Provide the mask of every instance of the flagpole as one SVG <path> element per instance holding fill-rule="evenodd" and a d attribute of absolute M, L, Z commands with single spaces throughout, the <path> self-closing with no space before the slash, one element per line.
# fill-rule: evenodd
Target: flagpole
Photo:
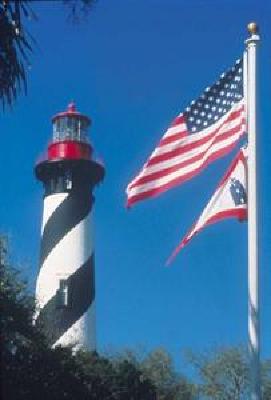
<path fill-rule="evenodd" d="M 256 106 L 257 88 L 257 50 L 260 39 L 256 23 L 250 23 L 247 28 L 251 36 L 246 40 L 247 50 L 247 118 L 248 140 L 248 343 L 250 366 L 251 400 L 260 400 L 261 396 L 260 377 L 260 348 L 259 325 L 259 275 L 258 256 L 258 222 L 257 191 L 257 125 L 256 114 L 257 110 Z"/>

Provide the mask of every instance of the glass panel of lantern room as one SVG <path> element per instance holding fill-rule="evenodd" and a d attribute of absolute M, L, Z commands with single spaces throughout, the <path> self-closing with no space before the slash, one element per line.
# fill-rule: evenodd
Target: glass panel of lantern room
<path fill-rule="evenodd" d="M 73 118 L 69 117 L 67 117 L 65 118 L 66 126 L 65 139 L 72 140 L 73 138 L 73 133 L 74 135 L 73 128 Z"/>
<path fill-rule="evenodd" d="M 78 118 L 69 116 L 65 118 L 66 127 L 65 128 L 65 139 L 70 140 L 79 140 L 78 133 Z"/>
<path fill-rule="evenodd" d="M 81 119 L 79 122 L 79 140 L 83 141 L 84 142 L 88 142 L 88 138 L 87 134 L 88 126 L 89 124 L 87 120 Z"/>
<path fill-rule="evenodd" d="M 60 139 L 60 120 L 58 119 L 54 121 L 53 126 L 53 141 L 59 141 Z"/>
<path fill-rule="evenodd" d="M 79 132 L 79 128 L 80 120 L 79 118 L 73 118 L 73 136 L 74 140 L 80 140 Z"/>
<path fill-rule="evenodd" d="M 66 120 L 65 116 L 64 118 L 60 118 L 59 121 L 59 139 L 60 141 L 65 139 L 66 123 L 65 118 Z"/>
<path fill-rule="evenodd" d="M 64 140 L 68 140 L 71 139 L 71 128 L 70 119 L 69 117 L 65 117 L 64 119 L 63 117 L 63 138 Z"/>
<path fill-rule="evenodd" d="M 58 132 L 57 125 L 57 121 L 54 121 L 53 126 L 53 141 L 58 141 Z"/>
<path fill-rule="evenodd" d="M 80 141 L 88 143 L 88 138 L 87 134 L 89 122 L 82 118 L 68 116 L 57 118 L 53 124 L 53 140 L 57 142 L 57 141 L 70 140 Z"/>

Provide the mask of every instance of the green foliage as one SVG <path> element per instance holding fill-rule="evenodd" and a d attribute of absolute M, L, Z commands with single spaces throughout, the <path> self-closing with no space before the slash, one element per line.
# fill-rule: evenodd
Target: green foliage
<path fill-rule="evenodd" d="M 114 363 L 128 362 L 134 365 L 142 374 L 141 380 L 146 380 L 152 383 L 157 393 L 157 400 L 191 400 L 195 399 L 195 386 L 182 375 L 176 372 L 172 359 L 168 352 L 162 348 L 158 348 L 150 353 L 143 356 L 132 351 L 126 351 L 113 358 Z"/>
<path fill-rule="evenodd" d="M 176 375 L 173 366 L 172 360 L 169 354 L 163 349 L 159 348 L 150 353 L 142 362 L 142 368 L 147 376 L 149 376 L 151 379 L 161 391 L 165 390 L 172 385 L 173 382 L 175 382 Z"/>
<path fill-rule="evenodd" d="M 117 400 L 156 400 L 155 388 L 148 379 L 142 379 L 141 371 L 131 363 L 124 361 L 114 364 L 104 357 L 100 357 L 97 353 L 90 353 L 82 351 L 73 354 L 72 349 L 59 347 L 51 349 L 42 333 L 32 324 L 34 311 L 34 300 L 26 293 L 26 285 L 21 282 L 16 271 L 9 266 L 6 260 L 4 248 L 4 240 L 0 236 L 0 296 L 2 312 L 1 319 L 2 344 L 1 351 L 1 365 L 4 366 L 2 373 L 2 400 L 26 400 L 39 398 L 46 400 L 73 400 L 79 398 L 83 400 L 104 400 L 108 399 Z"/>
<path fill-rule="evenodd" d="M 172 358 L 166 350 L 162 348 L 158 348 L 146 356 L 142 361 L 140 367 L 147 378 L 151 380 L 155 386 L 157 391 L 159 400 L 191 400 L 195 398 L 195 394 L 194 385 L 187 380 L 184 376 L 176 372 Z"/>
<path fill-rule="evenodd" d="M 133 363 L 124 359 L 110 359 L 100 356 L 96 353 L 90 353 L 83 351 L 78 351 L 75 356 L 78 364 L 83 370 L 88 377 L 89 381 L 89 390 L 93 393 L 97 393 L 97 399 L 107 399 L 124 400 L 128 399 L 133 400 L 156 400 L 156 392 L 155 387 L 151 381 L 144 377 L 140 369 Z"/>
<path fill-rule="evenodd" d="M 190 365 L 194 366 L 199 378 L 195 377 L 192 382 L 176 371 L 172 359 L 166 350 L 159 348 L 147 354 L 141 355 L 132 351 L 128 351 L 109 357 L 102 356 L 95 352 L 91 353 L 81 350 L 75 353 L 69 348 L 59 348 L 51 349 L 42 333 L 33 325 L 34 299 L 26 293 L 26 284 L 21 281 L 18 273 L 7 262 L 5 239 L 0 235 L 0 280 L 1 326 L 2 337 L 1 345 L 2 385 L 2 400 L 27 400 L 32 399 L 61 400 L 142 400 L 241 400 L 249 398 L 248 390 L 249 386 L 249 375 L 247 353 L 241 348 L 228 348 L 197 354 L 190 352 L 187 356 Z M 262 388 L 263 400 L 271 400 L 271 360 L 267 360 L 262 363 Z"/>
<path fill-rule="evenodd" d="M 204 353 L 196 354 L 191 352 L 187 354 L 188 361 L 195 367 L 201 381 L 197 386 L 200 397 L 200 399 L 217 400 L 245 400 L 249 398 L 249 363 L 247 351 L 241 347 L 231 347 L 229 348 L 222 348 Z M 262 363 L 262 380 L 261 384 L 262 390 L 262 400 L 270 400 L 271 388 L 271 364 L 270 360 Z"/>
<path fill-rule="evenodd" d="M 32 343 L 28 346 L 18 346 L 15 353 L 4 352 L 3 363 L 5 367 L 3 375 L 3 399 L 16 400 L 41 398 L 51 400 L 66 399 L 71 400 L 77 397 L 84 399 L 91 399 L 89 392 L 85 384 L 85 376 L 77 367 L 70 350 L 62 348 L 51 350 L 40 344 Z"/>
<path fill-rule="evenodd" d="M 89 398 L 87 387 L 83 383 L 85 378 L 83 372 L 77 368 L 70 349 L 57 349 L 53 350 L 48 347 L 46 339 L 33 325 L 34 301 L 26 292 L 26 285 L 19 280 L 18 273 L 8 265 L 6 259 L 2 255 L 0 266 L 0 278 L 1 326 L 2 337 L 1 350 L 1 360 L 4 367 L 2 373 L 2 399 L 19 400 L 39 398 L 49 399 L 74 399 L 76 395 L 84 399 Z M 4 240 L 0 237 L 0 254 L 3 254 Z"/>
<path fill-rule="evenodd" d="M 10 267 L 6 259 L 6 240 L 1 235 L 0 240 L 0 289 L 1 315 L 1 332 L 3 332 L 2 344 L 5 348 L 13 350 L 21 344 L 26 345 L 32 337 L 39 334 L 32 326 L 32 317 L 34 310 L 34 300 L 26 293 L 26 284 L 19 279 L 18 272 Z"/>
<path fill-rule="evenodd" d="M 262 364 L 262 379 L 263 397 L 262 395 L 263 400 L 270 400 L 271 398 L 271 360 L 265 360 Z"/>
<path fill-rule="evenodd" d="M 196 355 L 191 360 L 198 370 L 203 382 L 200 386 L 200 392 L 205 398 L 224 400 L 237 400 L 242 398 L 247 395 L 246 392 L 248 386 L 247 361 L 244 356 L 244 352 L 239 349 L 229 349 L 210 353 L 206 355 Z"/>

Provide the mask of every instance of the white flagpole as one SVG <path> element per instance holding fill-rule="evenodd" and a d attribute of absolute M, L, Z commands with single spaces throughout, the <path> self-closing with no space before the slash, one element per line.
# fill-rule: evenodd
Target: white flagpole
<path fill-rule="evenodd" d="M 258 266 L 258 244 L 257 181 L 257 131 L 256 114 L 257 110 L 256 106 L 257 72 L 257 50 L 260 39 L 258 32 L 258 26 L 254 23 L 249 23 L 248 28 L 251 36 L 246 40 L 247 50 L 247 117 L 248 139 L 248 339 L 250 363 L 251 400 L 260 400 L 261 396 L 260 373 L 260 349 L 259 326 L 259 289 Z"/>

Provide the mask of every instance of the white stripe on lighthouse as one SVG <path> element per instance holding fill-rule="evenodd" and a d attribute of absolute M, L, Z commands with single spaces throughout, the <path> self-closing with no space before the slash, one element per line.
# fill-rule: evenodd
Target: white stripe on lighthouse
<path fill-rule="evenodd" d="M 43 235 L 44 228 L 47 222 L 53 213 L 56 209 L 63 201 L 68 195 L 68 193 L 56 193 L 51 195 L 44 198 L 44 208 L 42 226 L 41 231 L 41 235 Z"/>

